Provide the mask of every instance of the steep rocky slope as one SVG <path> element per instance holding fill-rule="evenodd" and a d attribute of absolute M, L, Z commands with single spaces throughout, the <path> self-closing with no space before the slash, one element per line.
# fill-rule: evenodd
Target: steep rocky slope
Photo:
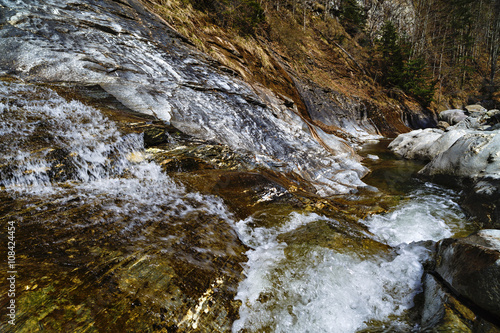
<path fill-rule="evenodd" d="M 193 48 L 184 37 L 173 30 L 159 18 L 146 10 L 138 3 L 133 1 L 120 3 L 107 1 L 65 3 L 56 1 L 46 3 L 16 4 L 4 5 L 1 47 L 6 51 L 0 62 L 3 73 L 30 81 L 60 83 L 79 85 L 98 85 L 132 110 L 151 115 L 175 126 L 183 132 L 205 140 L 211 140 L 251 155 L 255 163 L 289 172 L 293 172 L 316 184 L 318 193 L 323 195 L 349 192 L 364 185 L 359 179 L 367 172 L 350 146 L 348 141 L 327 133 L 316 127 L 286 98 L 252 82 L 246 82 L 209 57 Z M 375 134 L 371 125 L 369 131 L 362 130 L 355 136 Z"/>
<path fill-rule="evenodd" d="M 186 36 L 200 49 L 206 52 L 237 73 L 252 86 L 263 86 L 294 104 L 301 115 L 327 132 L 347 137 L 358 137 L 368 134 L 379 134 L 391 136 L 408 131 L 408 127 L 417 128 L 434 125 L 436 119 L 433 112 L 424 108 L 400 91 L 392 91 L 390 96 L 375 82 L 370 71 L 370 56 L 344 29 L 335 18 L 321 15 L 321 6 L 313 2 L 307 2 L 307 23 L 304 30 L 288 10 L 274 10 L 272 5 L 266 3 L 266 18 L 265 31 L 258 32 L 253 36 L 239 36 L 237 31 L 222 28 L 214 24 L 205 13 L 193 9 L 188 2 L 176 1 L 150 1 L 143 2 Z M 412 21 L 412 6 L 389 1 L 380 7 L 375 6 L 370 12 L 369 29 L 374 36 L 387 12 L 399 13 L 401 23 Z"/>

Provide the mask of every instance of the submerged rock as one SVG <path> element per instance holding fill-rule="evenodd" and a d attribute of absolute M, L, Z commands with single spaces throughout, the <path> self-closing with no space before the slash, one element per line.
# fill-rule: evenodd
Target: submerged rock
<path fill-rule="evenodd" d="M 220 198 L 188 190 L 163 171 L 160 165 L 150 162 L 144 149 L 143 134 L 131 125 L 130 133 L 120 133 L 117 125 L 97 109 L 75 101 L 68 102 L 46 86 L 29 85 L 17 82 L 0 82 L 0 144 L 3 153 L 0 157 L 0 221 L 6 225 L 8 221 L 16 226 L 16 252 L 18 269 L 16 299 L 19 310 L 15 327 L 2 321 L 0 328 L 2 332 L 118 331 L 124 328 L 131 331 L 228 332 L 237 316 L 239 304 L 234 298 L 238 284 L 243 278 L 241 263 L 246 261 L 246 249 L 232 227 L 232 215 Z M 2 271 L 0 276 L 4 281 L 8 272 Z M 140 124 L 144 132 L 152 128 Z M 5 292 L 1 301 L 8 300 Z M 135 115 L 128 120 L 138 121 Z"/>

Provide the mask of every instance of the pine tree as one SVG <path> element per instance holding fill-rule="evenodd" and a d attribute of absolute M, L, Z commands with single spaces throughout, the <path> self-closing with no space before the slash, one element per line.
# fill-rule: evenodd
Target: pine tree
<path fill-rule="evenodd" d="M 434 87 L 436 82 L 432 81 L 430 74 L 427 70 L 427 65 L 423 57 L 410 57 L 410 51 L 411 47 L 401 39 L 394 25 L 391 21 L 386 21 L 382 29 L 382 35 L 379 41 L 379 51 L 381 54 L 381 72 L 383 73 L 382 84 L 389 87 L 396 87 L 408 94 L 414 97 L 421 103 L 426 106 L 430 104 L 435 91 Z"/>

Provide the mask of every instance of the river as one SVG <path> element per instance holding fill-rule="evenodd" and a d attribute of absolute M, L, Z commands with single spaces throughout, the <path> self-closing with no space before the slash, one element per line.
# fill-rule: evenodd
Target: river
<path fill-rule="evenodd" d="M 422 291 L 421 278 L 429 255 L 428 242 L 467 234 L 474 229 L 458 205 L 458 194 L 452 190 L 418 180 L 413 174 L 422 164 L 397 159 L 387 151 L 387 141 L 366 144 L 360 153 L 372 171 L 363 181 L 380 190 L 329 198 L 343 208 L 336 213 L 316 208 L 323 202 L 316 198 L 314 206 L 276 202 L 265 206 L 269 198 L 290 195 L 282 189 L 266 188 L 252 204 L 255 208 L 243 218 L 220 197 L 194 189 L 182 182 L 183 176 L 169 173 L 152 156 L 157 150 L 144 148 L 144 136 L 139 133 L 123 133 L 115 122 L 94 107 L 65 99 L 49 88 L 13 82 L 0 82 L 0 143 L 2 150 L 0 161 L 0 219 L 3 229 L 10 222 L 16 223 L 16 327 L 1 321 L 2 332 L 120 331 L 124 326 L 131 331 L 194 331 L 273 332 L 406 332 L 419 329 L 415 317 L 416 296 Z M 163 150 L 173 151 L 186 148 L 184 144 L 173 138 Z M 1 300 L 2 308 L 10 301 L 3 292 Z M 3 231 L 1 241 L 7 244 L 7 233 Z M 6 248 L 2 245 L 0 256 L 6 257 Z"/>

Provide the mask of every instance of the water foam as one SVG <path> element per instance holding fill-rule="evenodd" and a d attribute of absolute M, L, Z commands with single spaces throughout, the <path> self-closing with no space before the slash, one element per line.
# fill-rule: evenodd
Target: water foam
<path fill-rule="evenodd" d="M 456 201 L 458 198 L 456 193 L 452 191 L 430 183 L 426 183 L 421 189 L 416 190 L 409 194 L 408 199 L 403 202 L 392 211 L 384 215 L 375 215 L 368 218 L 363 222 L 369 227 L 371 232 L 378 236 L 381 241 L 392 246 L 397 246 L 402 243 L 408 243 L 426 240 L 431 240 L 435 241 L 452 236 L 466 227 L 466 217 Z"/>
<path fill-rule="evenodd" d="M 2 169 L 0 184 L 11 189 L 36 191 L 47 189 L 51 184 L 50 169 L 62 163 L 66 165 L 65 171 L 72 171 L 68 178 L 84 182 L 105 178 L 123 173 L 127 166 L 126 154 L 143 148 L 143 138 L 139 135 L 121 135 L 114 123 L 107 119 L 97 110 L 76 101 L 66 101 L 49 89 L 21 84 L 0 82 L 0 118 L 2 125 L 0 129 L 0 146 L 4 153 L 0 158 L 0 165 L 9 167 Z"/>
<path fill-rule="evenodd" d="M 44 199 L 65 208 L 68 203 L 77 201 L 81 204 L 91 204 L 93 210 L 100 213 L 92 216 L 81 225 L 74 224 L 75 228 L 100 223 L 111 223 L 122 222 L 122 232 L 126 232 L 149 221 L 164 220 L 170 223 L 183 218 L 194 212 L 200 212 L 226 220 L 232 219 L 221 199 L 194 192 L 189 192 L 161 170 L 160 166 L 143 158 L 131 158 L 132 155 L 145 155 L 142 135 L 135 134 L 122 135 L 114 123 L 101 114 L 99 110 L 75 101 L 67 101 L 50 89 L 17 83 L 0 82 L 0 144 L 4 153 L 0 158 L 0 186 L 13 195 L 43 196 Z M 64 168 L 72 170 L 69 178 L 62 181 L 50 178 L 50 170 L 56 167 L 55 163 L 65 163 Z M 55 151 L 61 151 L 62 157 L 54 161 L 50 156 Z"/>
<path fill-rule="evenodd" d="M 392 317 L 392 324 L 408 328 L 405 323 L 393 318 L 401 315 L 413 305 L 413 297 L 421 290 L 420 279 L 423 272 L 421 261 L 427 256 L 426 249 L 416 247 L 411 249 L 406 247 L 401 248 L 392 260 L 376 255 L 363 255 L 352 252 L 302 244 L 297 247 L 301 249 L 297 252 L 290 245 L 278 240 L 278 236 L 312 222 L 319 221 L 335 224 L 333 220 L 313 214 L 304 214 L 292 213 L 284 226 L 269 228 L 252 228 L 252 219 L 237 222 L 236 228 L 241 239 L 252 248 L 247 254 L 249 259 L 245 267 L 246 279 L 240 284 L 236 299 L 241 300 L 240 317 L 233 325 L 233 332 L 240 332 L 244 329 L 249 332 L 271 331 L 276 332 L 353 332 L 367 327 L 369 321 L 388 322 Z"/>

